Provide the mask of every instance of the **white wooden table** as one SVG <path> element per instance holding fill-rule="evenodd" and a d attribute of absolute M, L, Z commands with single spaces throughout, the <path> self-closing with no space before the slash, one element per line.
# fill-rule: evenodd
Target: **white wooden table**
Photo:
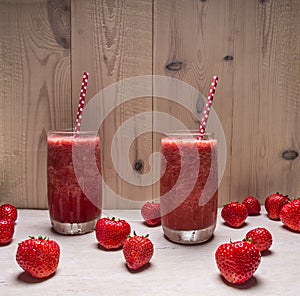
<path fill-rule="evenodd" d="M 164 238 L 161 227 L 150 228 L 145 226 L 141 221 L 128 221 L 138 234 L 149 234 L 155 248 L 155 253 L 148 268 L 136 273 L 129 272 L 125 265 L 122 251 L 104 251 L 99 248 L 94 233 L 78 236 L 63 236 L 52 231 L 49 221 L 48 211 L 38 210 L 19 210 L 19 216 L 13 241 L 10 245 L 0 247 L 0 287 L 1 295 L 76 295 L 207 295 L 296 295 L 299 288 L 300 271 L 299 260 L 300 235 L 284 228 L 280 222 L 271 221 L 267 217 L 263 207 L 261 216 L 248 217 L 246 225 L 238 230 L 227 227 L 219 216 L 218 223 L 213 239 L 207 243 L 191 246 L 178 245 L 168 241 Z M 253 278 L 243 285 L 233 286 L 226 283 L 220 275 L 215 263 L 214 254 L 219 244 L 233 240 L 242 239 L 248 230 L 259 226 L 263 226 L 270 230 L 273 236 L 273 244 L 269 253 L 262 257 L 262 261 Z M 18 243 L 31 235 L 47 235 L 58 242 L 61 247 L 61 258 L 58 270 L 54 275 L 46 280 L 37 280 L 32 278 L 20 269 L 15 260 L 15 256 Z M 115 216 L 124 217 L 139 216 L 139 211 L 114 211 Z"/>

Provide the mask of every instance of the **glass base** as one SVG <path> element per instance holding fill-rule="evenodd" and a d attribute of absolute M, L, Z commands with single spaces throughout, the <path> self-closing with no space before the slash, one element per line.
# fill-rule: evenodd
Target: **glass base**
<path fill-rule="evenodd" d="M 92 220 L 87 222 L 79 223 L 62 223 L 51 219 L 51 224 L 55 231 L 61 234 L 71 235 L 84 234 L 93 231 L 97 222 L 97 219 Z"/>
<path fill-rule="evenodd" d="M 174 230 L 164 226 L 162 226 L 165 236 L 170 240 L 176 243 L 183 244 L 197 244 L 202 243 L 210 239 L 213 234 L 214 231 L 216 226 L 216 222 L 214 224 L 204 229 L 196 230 Z"/>

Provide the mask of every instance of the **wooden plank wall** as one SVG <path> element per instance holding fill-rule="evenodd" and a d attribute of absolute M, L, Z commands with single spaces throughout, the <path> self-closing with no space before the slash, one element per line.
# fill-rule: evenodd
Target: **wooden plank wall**
<path fill-rule="evenodd" d="M 300 123 L 299 101 L 300 97 L 300 0 L 135 0 L 25 0 L 0 0 L 0 203 L 9 202 L 23 208 L 46 208 L 46 134 L 49 129 L 72 128 L 76 111 L 82 71 L 90 71 L 88 91 L 89 99 L 107 86 L 124 79 L 139 75 L 160 75 L 177 78 L 193 86 L 203 94 L 207 94 L 212 75 L 217 73 L 220 77 L 214 108 L 222 122 L 227 144 L 227 159 L 225 171 L 220 188 L 219 205 L 232 200 L 241 200 L 250 193 L 256 195 L 262 203 L 267 195 L 277 190 L 293 196 L 300 194 L 300 167 L 299 163 L 300 135 L 297 128 Z M 166 101 L 141 97 L 118 106 L 106 119 L 102 127 L 105 180 L 113 191 L 125 197 L 124 199 L 113 198 L 105 192 L 105 208 L 124 208 L 133 206 L 126 199 L 151 199 L 153 190 L 151 186 L 132 186 L 120 179 L 113 167 L 109 153 L 113 134 L 128 119 L 141 112 L 154 111 L 169 112 L 171 108 Z M 149 171 L 148 158 L 151 152 L 159 150 L 159 135 L 150 132 L 135 140 L 128 155 L 133 168 L 139 160 L 143 162 L 142 174 Z M 187 123 L 191 129 L 198 128 L 198 117 L 176 110 L 174 114 Z M 119 97 L 110 99 L 123 102 L 130 90 L 123 89 Z M 153 123 L 148 117 L 145 125 L 150 131 Z M 118 143 L 122 151 L 122 137 Z M 195 106 L 195 115 L 199 110 L 199 106 Z"/>
<path fill-rule="evenodd" d="M 65 128 L 71 125 L 71 107 L 70 28 L 69 24 L 70 14 L 70 5 L 61 6 L 59 1 L 4 1 L 0 0 L 0 93 L 1 111 L 0 130 L 0 194 L 1 202 L 9 202 L 19 207 L 42 208 L 47 207 L 46 196 L 46 136 L 48 129 Z"/>
<path fill-rule="evenodd" d="M 82 73 L 87 69 L 91 74 L 88 87 L 88 97 L 91 98 L 101 90 L 110 85 L 123 79 L 139 75 L 152 75 L 152 2 L 147 0 L 109 1 L 98 0 L 89 1 L 73 0 L 71 9 L 72 55 L 72 69 L 73 93 L 80 94 L 80 84 L 74 82 L 80 81 Z M 123 87 L 116 98 L 108 98 L 115 101 L 116 108 L 113 113 L 108 115 L 101 129 L 103 141 L 102 153 L 103 157 L 104 179 L 109 188 L 120 197 L 115 197 L 104 189 L 104 207 L 115 208 L 134 207 L 129 201 L 144 198 L 152 199 L 152 186 L 143 187 L 131 186 L 117 174 L 111 159 L 111 143 L 114 135 L 122 123 L 136 114 L 152 110 L 152 101 L 146 98 L 141 98 L 121 104 L 130 90 Z M 133 168 L 138 160 L 145 159 L 152 151 L 152 136 L 149 134 L 145 136 L 137 138 L 131 148 L 129 157 Z M 124 144 L 124 135 L 116 141 L 119 148 L 118 153 L 123 154 Z M 78 99 L 75 94 L 73 98 L 73 114 L 76 114 L 77 103 Z M 152 130 L 152 120 L 144 124 L 149 126 L 147 130 Z"/>

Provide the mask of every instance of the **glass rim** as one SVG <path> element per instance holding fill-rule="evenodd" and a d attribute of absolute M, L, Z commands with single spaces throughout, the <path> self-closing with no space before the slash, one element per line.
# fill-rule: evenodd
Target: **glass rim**
<path fill-rule="evenodd" d="M 214 137 L 215 135 L 215 133 L 213 132 L 206 132 L 202 134 L 200 134 L 199 130 L 181 130 L 177 131 L 171 131 L 167 133 L 164 134 L 164 137 L 173 136 L 180 136 L 184 135 L 195 136 L 199 136 Z"/>
<path fill-rule="evenodd" d="M 78 135 L 92 134 L 97 135 L 98 133 L 98 129 L 97 131 L 95 130 L 83 131 L 75 132 L 75 129 L 71 128 L 69 129 L 64 129 L 52 130 L 48 130 L 47 134 L 54 134 L 69 135 L 80 134 Z"/>

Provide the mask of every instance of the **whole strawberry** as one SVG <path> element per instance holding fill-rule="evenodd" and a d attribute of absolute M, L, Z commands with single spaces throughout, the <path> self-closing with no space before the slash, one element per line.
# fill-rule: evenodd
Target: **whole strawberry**
<path fill-rule="evenodd" d="M 0 219 L 10 219 L 14 221 L 16 221 L 18 215 L 17 210 L 13 205 L 9 204 L 4 204 L 0 206 Z"/>
<path fill-rule="evenodd" d="M 300 232 L 300 199 L 296 199 L 286 204 L 281 208 L 280 215 L 280 219 L 285 226 L 297 232 Z"/>
<path fill-rule="evenodd" d="M 257 248 L 260 252 L 264 252 L 266 251 L 271 247 L 272 243 L 272 236 L 271 234 L 267 229 L 262 227 L 258 227 L 249 231 L 246 235 L 246 240 L 251 242 L 253 245 L 257 247 Z"/>
<path fill-rule="evenodd" d="M 145 266 L 150 261 L 152 257 L 154 252 L 154 248 L 152 243 L 148 237 L 148 235 L 144 236 L 139 236 L 134 233 L 134 236 L 128 238 L 125 242 L 123 246 L 123 252 L 125 259 L 127 265 L 129 269 L 134 270 L 138 270 Z"/>
<path fill-rule="evenodd" d="M 45 237 L 40 236 L 37 238 L 32 237 L 24 241 L 19 244 L 16 255 L 16 260 L 19 265 L 22 269 L 28 273 L 33 277 L 38 278 L 44 278 L 48 277 L 54 273 L 57 269 L 60 257 L 60 248 L 58 243 Z"/>
<path fill-rule="evenodd" d="M 160 209 L 160 205 L 161 204 L 157 203 L 148 202 L 144 204 L 141 209 L 141 214 L 145 221 L 149 226 L 155 226 L 160 224 L 161 222 Z"/>
<path fill-rule="evenodd" d="M 260 203 L 256 197 L 252 196 L 249 196 L 245 198 L 242 203 L 245 205 L 248 211 L 248 215 L 258 215 L 260 213 L 261 209 L 261 207 Z"/>
<path fill-rule="evenodd" d="M 14 232 L 14 228 L 15 226 L 14 221 L 9 219 L 7 220 L 0 219 L 0 245 L 4 245 L 9 244 L 12 240 Z"/>
<path fill-rule="evenodd" d="M 261 259 L 261 255 L 258 249 L 252 244 L 246 241 L 239 241 L 231 243 L 226 243 L 219 246 L 215 254 L 215 258 L 217 266 L 220 271 L 222 276 L 229 282 L 235 284 L 241 284 L 245 282 L 251 278 L 257 269 L 260 263 Z"/>
<path fill-rule="evenodd" d="M 127 237 L 130 235 L 131 229 L 130 225 L 124 220 L 112 218 L 106 218 L 99 219 L 97 223 L 95 228 L 96 238 L 101 246 L 106 249 L 117 249 L 122 247 Z"/>
<path fill-rule="evenodd" d="M 222 212 L 221 210 L 221 215 L 225 222 L 230 226 L 234 228 L 240 227 L 245 221 L 248 216 L 248 211 L 245 205 L 241 203 L 235 202 L 231 202 L 223 207 Z"/>
<path fill-rule="evenodd" d="M 267 197 L 265 201 L 265 208 L 267 212 L 269 218 L 273 220 L 279 220 L 279 217 L 280 211 L 283 205 L 289 202 L 290 200 L 286 194 L 286 196 L 279 193 L 275 193 Z"/>

